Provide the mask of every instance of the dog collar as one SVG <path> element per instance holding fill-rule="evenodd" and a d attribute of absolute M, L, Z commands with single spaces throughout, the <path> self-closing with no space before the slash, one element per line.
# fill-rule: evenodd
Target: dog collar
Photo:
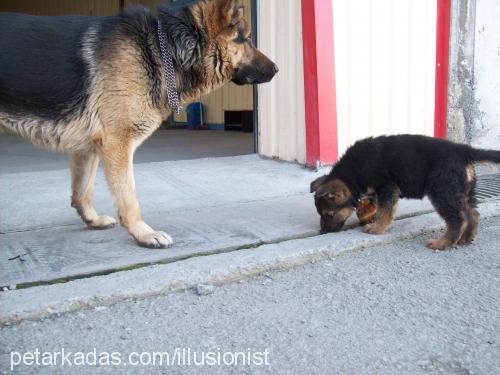
<path fill-rule="evenodd" d="M 177 90 L 175 73 L 173 65 L 173 60 L 171 55 L 167 51 L 165 37 L 164 33 L 162 32 L 161 23 L 158 19 L 158 28 L 157 26 L 160 49 L 164 72 L 165 77 L 167 98 L 169 106 L 176 114 L 179 114 L 182 108 L 180 104 L 179 96 Z"/>

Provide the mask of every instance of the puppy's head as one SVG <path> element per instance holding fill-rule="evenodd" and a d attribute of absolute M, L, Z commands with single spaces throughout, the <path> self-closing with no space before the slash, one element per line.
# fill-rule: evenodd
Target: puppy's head
<path fill-rule="evenodd" d="M 318 214 L 321 216 L 321 233 L 336 232 L 342 228 L 345 222 L 351 215 L 354 211 L 354 205 L 351 192 L 344 182 L 338 179 L 328 176 L 324 176 L 317 179 L 311 183 L 311 193 L 315 193 L 315 203 Z"/>

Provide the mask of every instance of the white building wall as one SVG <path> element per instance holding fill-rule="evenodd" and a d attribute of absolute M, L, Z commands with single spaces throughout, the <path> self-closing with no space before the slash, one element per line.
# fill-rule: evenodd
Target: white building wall
<path fill-rule="evenodd" d="M 500 150 L 500 23 L 498 18 L 500 15 L 500 1 L 496 0 L 476 0 L 475 46 L 474 47 L 474 68 L 475 98 L 478 109 L 474 115 L 473 129 L 470 133 L 472 144 L 477 147 L 490 148 Z"/>
<path fill-rule="evenodd" d="M 338 119 L 339 155 L 343 154 L 347 147 L 359 139 L 373 135 L 407 133 L 434 135 L 434 112 L 437 0 L 333 0 L 333 6 Z"/>
<path fill-rule="evenodd" d="M 258 5 L 259 17 L 258 43 L 259 49 L 275 62 L 279 66 L 280 71 L 271 82 L 258 86 L 259 94 L 259 153 L 267 157 L 275 157 L 289 161 L 294 161 L 304 164 L 306 159 L 303 64 L 301 2 L 300 0 L 261 0 Z"/>

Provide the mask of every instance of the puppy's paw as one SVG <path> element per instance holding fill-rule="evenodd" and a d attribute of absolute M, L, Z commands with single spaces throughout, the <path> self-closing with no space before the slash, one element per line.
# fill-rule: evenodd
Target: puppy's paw
<path fill-rule="evenodd" d="M 473 243 L 475 239 L 477 233 L 474 231 L 475 232 L 468 233 L 464 233 L 458 242 L 458 245 L 467 245 Z"/>
<path fill-rule="evenodd" d="M 466 245 L 471 244 L 474 240 L 474 238 L 464 237 L 462 237 L 458 242 L 457 244 L 460 245 Z"/>
<path fill-rule="evenodd" d="M 376 223 L 371 223 L 373 224 L 368 224 L 364 225 L 362 229 L 363 231 L 364 232 L 369 234 L 380 235 L 385 233 L 387 228 L 382 227 Z"/>
<path fill-rule="evenodd" d="M 442 239 L 432 239 L 427 242 L 427 247 L 433 250 L 439 251 L 443 251 L 444 250 L 448 247 L 449 243 L 446 239 L 440 238 Z"/>
<path fill-rule="evenodd" d="M 87 224 L 89 229 L 102 230 L 108 229 L 114 227 L 116 223 L 116 220 L 112 217 L 104 215 L 103 216 L 99 216 L 95 219 L 91 221 Z"/>

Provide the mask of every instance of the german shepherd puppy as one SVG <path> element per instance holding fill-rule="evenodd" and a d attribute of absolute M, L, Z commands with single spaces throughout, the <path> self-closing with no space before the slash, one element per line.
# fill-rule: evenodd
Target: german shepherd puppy
<path fill-rule="evenodd" d="M 421 199 L 425 196 L 429 197 L 435 209 L 446 222 L 447 230 L 442 238 L 430 240 L 427 247 L 437 250 L 443 250 L 451 245 L 469 243 L 474 240 L 479 222 L 479 214 L 476 209 L 475 192 L 476 179 L 473 162 L 489 162 L 500 163 L 500 151 L 474 149 L 469 146 L 429 137 L 414 135 L 398 135 L 364 139 L 357 142 L 347 150 L 345 154 L 332 169 L 330 174 L 319 178 L 311 183 L 310 190 L 315 193 L 315 204 L 321 219 L 321 229 L 322 233 L 339 231 L 347 219 L 354 211 L 361 196 L 368 192 L 375 193 L 377 200 L 377 213 L 375 222 L 364 226 L 363 231 L 373 234 L 383 234 L 393 221 L 397 200 L 401 198 Z"/>
<path fill-rule="evenodd" d="M 118 208 L 119 220 L 140 245 L 153 248 L 163 248 L 172 245 L 172 239 L 166 233 L 154 230 L 142 220 L 138 201 L 136 197 L 133 169 L 133 155 L 137 147 L 156 130 L 171 112 L 168 99 L 159 35 L 163 35 L 165 49 L 172 58 L 178 96 L 181 102 L 187 102 L 211 91 L 230 81 L 240 84 L 256 84 L 270 81 L 279 69 L 251 43 L 249 29 L 235 0 L 200 0 L 185 6 L 160 6 L 156 15 L 144 8 L 133 8 L 111 17 L 66 16 L 60 17 L 43 17 L 6 13 L 0 14 L 0 127 L 15 133 L 35 144 L 50 149 L 69 153 L 72 178 L 72 194 L 71 203 L 88 227 L 94 229 L 105 229 L 115 225 L 115 218 L 97 215 L 92 203 L 93 189 L 98 163 L 102 160 L 108 184 Z"/>

